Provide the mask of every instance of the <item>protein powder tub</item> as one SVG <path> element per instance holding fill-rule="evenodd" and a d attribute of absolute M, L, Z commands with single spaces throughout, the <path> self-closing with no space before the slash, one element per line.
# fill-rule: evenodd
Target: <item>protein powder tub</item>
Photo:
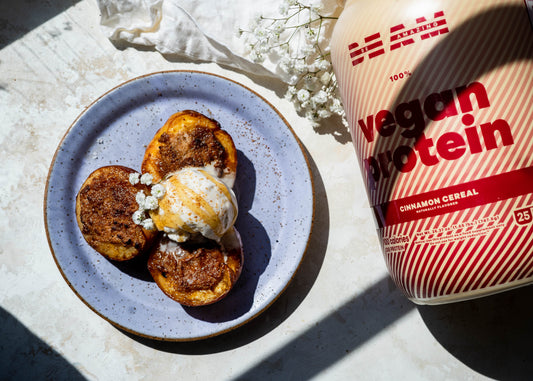
<path fill-rule="evenodd" d="M 353 141 L 374 214 L 386 264 L 395 283 L 414 303 L 435 304 L 462 300 L 494 293 L 533 282 L 533 30 L 529 15 L 533 5 L 529 0 L 493 0 L 475 1 L 453 0 L 348 0 L 335 28 L 332 40 L 332 59 Z"/>

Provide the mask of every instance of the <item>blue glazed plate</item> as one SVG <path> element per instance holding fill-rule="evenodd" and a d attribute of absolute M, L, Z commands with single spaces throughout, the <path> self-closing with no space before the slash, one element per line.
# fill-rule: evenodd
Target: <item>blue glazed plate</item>
<path fill-rule="evenodd" d="M 47 181 L 44 210 L 47 235 L 53 256 L 62 275 L 74 292 L 96 313 L 121 329 L 146 337 L 164 340 L 183 341 L 202 339 L 228 331 L 245 323 L 260 314 L 283 292 L 298 268 L 306 249 L 313 218 L 313 190 L 309 167 L 301 146 L 288 123 L 267 101 L 249 89 L 235 82 L 213 74 L 193 71 L 171 71 L 156 73 L 136 78 L 113 89 L 99 98 L 84 111 L 71 126 L 58 147 L 51 165 Z M 192 109 L 217 120 L 232 136 L 238 151 L 239 166 L 235 188 L 239 203 L 239 216 L 235 225 L 243 240 L 245 263 L 241 277 L 226 298 L 210 306 L 189 308 L 172 301 L 161 292 L 146 269 L 146 256 L 124 263 L 117 263 L 107 260 L 87 245 L 76 223 L 75 210 L 75 197 L 82 184 L 91 172 L 104 165 L 123 165 L 139 171 L 146 146 L 171 114 L 184 109 Z"/>

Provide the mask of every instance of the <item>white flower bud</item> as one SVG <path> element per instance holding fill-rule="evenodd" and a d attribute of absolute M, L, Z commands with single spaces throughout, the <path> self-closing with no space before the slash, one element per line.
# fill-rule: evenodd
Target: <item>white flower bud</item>
<path fill-rule="evenodd" d="M 295 86 L 298 82 L 300 78 L 299 76 L 295 75 L 294 75 L 289 78 L 288 83 L 293 86 Z"/>
<path fill-rule="evenodd" d="M 332 103 L 329 108 L 330 111 L 336 114 L 342 115 L 342 114 L 344 111 L 342 107 L 342 105 L 339 99 L 333 99 Z"/>
<path fill-rule="evenodd" d="M 323 119 L 327 118 L 331 116 L 331 112 L 326 109 L 322 109 L 324 108 L 318 110 L 317 114 L 319 118 Z"/>
<path fill-rule="evenodd" d="M 295 71 L 302 74 L 307 72 L 307 67 L 304 62 L 300 61 L 299 61 L 295 63 L 294 66 Z"/>
<path fill-rule="evenodd" d="M 255 51 L 252 51 L 250 54 L 250 58 L 253 62 L 258 63 L 262 63 L 264 60 L 265 59 L 264 56 L 259 53 Z"/>
<path fill-rule="evenodd" d="M 152 174 L 146 173 L 140 177 L 140 182 L 143 184 L 147 185 L 151 185 L 153 178 Z"/>
<path fill-rule="evenodd" d="M 161 184 L 154 184 L 156 185 L 152 186 L 151 193 L 155 198 L 160 199 L 163 197 L 166 192 L 166 191 L 165 187 Z"/>
<path fill-rule="evenodd" d="M 134 223 L 138 225 L 140 225 L 142 222 L 145 216 L 144 217 L 144 212 L 141 210 L 137 210 L 137 211 L 133 213 L 132 218 Z"/>
<path fill-rule="evenodd" d="M 152 219 L 151 218 L 147 218 L 143 220 L 141 224 L 144 229 L 149 230 L 154 230 L 155 228 L 155 226 Z"/>
<path fill-rule="evenodd" d="M 313 102 L 318 105 L 321 105 L 327 102 L 328 100 L 328 95 L 325 91 L 321 90 L 318 93 L 313 96 Z"/>
<path fill-rule="evenodd" d="M 139 205 L 140 206 L 144 205 L 145 200 L 146 196 L 145 197 L 144 191 L 140 190 L 142 191 L 137 192 L 136 197 L 136 201 Z"/>
<path fill-rule="evenodd" d="M 284 2 L 280 4 L 278 8 L 279 13 L 283 16 L 286 16 L 288 14 L 289 8 L 289 4 L 285 2 Z"/>
<path fill-rule="evenodd" d="M 135 185 L 139 183 L 140 175 L 139 173 L 130 173 L 129 176 L 129 182 L 133 185 Z"/>
<path fill-rule="evenodd" d="M 144 203 L 144 209 L 150 210 L 154 210 L 158 208 L 158 200 L 153 196 L 147 196 Z"/>
<path fill-rule="evenodd" d="M 320 81 L 323 85 L 327 85 L 330 81 L 331 77 L 331 75 L 330 73 L 326 71 L 320 77 Z"/>
<path fill-rule="evenodd" d="M 310 95 L 309 91 L 304 89 L 300 89 L 297 94 L 297 98 L 302 104 L 310 99 Z"/>
<path fill-rule="evenodd" d="M 329 70 L 331 66 L 331 63 L 327 60 L 325 59 L 321 59 L 317 64 L 319 70 Z"/>

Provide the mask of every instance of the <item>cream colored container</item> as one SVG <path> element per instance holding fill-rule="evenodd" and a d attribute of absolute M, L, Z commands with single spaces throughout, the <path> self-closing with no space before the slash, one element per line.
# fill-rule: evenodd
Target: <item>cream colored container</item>
<path fill-rule="evenodd" d="M 457 301 L 490 294 L 531 283 L 533 279 L 533 32 L 526 3 L 522 0 L 507 1 L 421 0 L 348 0 L 334 31 L 332 42 L 332 59 L 357 155 L 375 217 L 386 264 L 395 283 L 414 303 L 433 304 Z"/>

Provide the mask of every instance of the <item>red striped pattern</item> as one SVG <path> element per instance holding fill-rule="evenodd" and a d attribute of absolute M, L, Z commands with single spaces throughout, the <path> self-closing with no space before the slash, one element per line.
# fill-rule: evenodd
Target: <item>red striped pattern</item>
<path fill-rule="evenodd" d="M 370 204 L 376 207 L 376 216 L 384 221 L 378 231 L 383 246 L 385 262 L 393 280 L 406 295 L 417 303 L 437 303 L 469 298 L 533 282 L 533 223 L 518 224 L 513 212 L 522 208 L 533 210 L 533 192 L 530 185 L 518 181 L 512 185 L 514 194 L 475 204 L 460 210 L 450 209 L 443 213 L 428 213 L 424 217 L 397 221 L 392 224 L 386 220 L 388 212 L 377 207 L 388 203 L 509 173 L 533 166 L 533 75 L 533 48 L 531 28 L 523 0 L 487 0 L 481 3 L 447 1 L 437 4 L 442 9 L 431 9 L 425 14 L 415 15 L 404 12 L 400 3 L 373 4 L 362 11 L 361 1 L 355 9 L 345 8 L 346 18 L 338 21 L 333 38 L 332 57 L 354 145 L 368 191 Z M 469 122 L 471 138 L 479 137 L 478 153 L 471 154 L 467 145 L 464 155 L 455 160 L 446 160 L 440 156 L 438 165 L 424 166 L 419 159 L 412 171 L 401 173 L 390 164 L 391 177 L 374 180 L 367 161 L 371 156 L 379 161 L 400 146 L 414 147 L 414 140 L 399 135 L 404 129 L 398 126 L 393 136 L 383 137 L 373 128 L 373 140 L 369 142 L 359 123 L 382 110 L 394 111 L 398 104 L 419 99 L 422 105 L 427 96 L 474 82 L 482 83 L 491 105 L 481 109 L 473 99 L 474 108 L 464 120 L 455 93 L 454 100 L 458 115 L 434 122 L 426 118 L 425 138 L 433 141 L 432 154 L 439 138 L 446 132 L 458 133 L 468 143 L 464 122 Z M 497 148 L 489 150 L 480 125 L 505 120 L 511 128 L 513 143 L 505 146 L 496 132 Z M 467 23 L 469 19 L 498 8 L 493 17 L 485 22 Z M 388 77 L 409 70 L 413 75 L 400 81 L 391 81 Z M 407 237 L 408 243 L 384 243 L 400 237 Z M 524 17 L 517 19 L 515 9 L 519 6 L 524 7 Z M 440 48 L 439 55 L 429 60 L 432 47 Z M 467 44 L 468 36 L 480 36 L 474 45 Z M 494 187 L 506 191 L 510 183 L 504 182 Z M 523 57 L 510 62 L 503 59 L 512 56 Z M 480 63 L 492 70 L 479 72 Z M 445 43 L 447 38 L 455 39 L 457 43 Z M 498 34 L 494 33 L 494 22 L 498 23 Z M 441 59 L 448 62 L 445 68 L 441 64 Z"/>

